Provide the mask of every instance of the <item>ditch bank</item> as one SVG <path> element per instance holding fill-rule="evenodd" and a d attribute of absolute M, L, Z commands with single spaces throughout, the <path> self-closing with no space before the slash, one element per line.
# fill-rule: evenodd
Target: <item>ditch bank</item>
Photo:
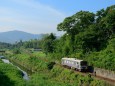
<path fill-rule="evenodd" d="M 24 81 L 25 80 L 29 80 L 29 78 L 28 73 L 18 66 L 14 64 L 7 59 L 5 58 L 0 59 L 5 63 L 10 64 L 11 64 L 16 67 L 17 67 L 17 69 L 21 71 L 23 76 Z"/>
<path fill-rule="evenodd" d="M 26 71 L 28 75 L 30 75 L 34 72 L 32 72 L 32 68 L 30 68 L 30 67 L 26 65 L 21 63 L 20 61 L 9 59 L 10 62 L 19 67 L 25 71 Z"/>

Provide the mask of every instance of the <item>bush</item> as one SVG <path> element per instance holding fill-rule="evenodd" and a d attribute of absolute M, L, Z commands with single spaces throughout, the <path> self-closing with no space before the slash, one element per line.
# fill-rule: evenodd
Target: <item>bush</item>
<path fill-rule="evenodd" d="M 54 62 L 49 62 L 47 65 L 47 67 L 50 71 L 56 63 Z"/>

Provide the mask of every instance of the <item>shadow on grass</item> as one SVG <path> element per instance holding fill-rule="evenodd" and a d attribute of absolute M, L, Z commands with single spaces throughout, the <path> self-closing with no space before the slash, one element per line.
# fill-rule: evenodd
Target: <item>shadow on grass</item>
<path fill-rule="evenodd" d="M 15 86 L 13 81 L 9 80 L 11 79 L 7 77 L 4 73 L 0 71 L 0 86 Z"/>

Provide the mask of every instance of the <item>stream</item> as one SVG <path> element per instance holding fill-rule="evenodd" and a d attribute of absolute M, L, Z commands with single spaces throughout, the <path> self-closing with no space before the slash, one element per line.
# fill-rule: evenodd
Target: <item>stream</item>
<path fill-rule="evenodd" d="M 4 63 L 11 64 L 19 69 L 23 74 L 23 79 L 25 80 L 29 80 L 29 76 L 28 76 L 27 72 L 26 72 L 19 67 L 10 62 L 8 59 L 2 58 L 4 59 L 1 59 Z"/>

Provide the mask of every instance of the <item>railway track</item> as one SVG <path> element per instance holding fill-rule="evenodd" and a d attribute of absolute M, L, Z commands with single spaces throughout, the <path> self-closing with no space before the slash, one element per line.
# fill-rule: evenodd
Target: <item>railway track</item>
<path fill-rule="evenodd" d="M 115 80 L 114 80 L 107 78 L 97 75 L 93 78 L 98 78 L 96 79 L 102 80 L 111 85 L 111 86 L 115 86 Z"/>
<path fill-rule="evenodd" d="M 81 72 L 74 69 L 69 68 L 71 67 L 65 66 L 60 65 L 62 64 L 57 63 L 56 64 L 60 66 L 71 70 L 75 72 L 76 73 L 78 73 L 84 76 L 89 75 L 90 73 L 91 77 L 92 77 L 99 80 L 104 80 L 102 81 L 107 82 L 105 83 L 109 85 L 107 86 L 115 86 L 115 80 L 110 79 L 105 77 L 100 76 L 97 74 L 95 75 L 94 73 L 86 72 Z"/>

